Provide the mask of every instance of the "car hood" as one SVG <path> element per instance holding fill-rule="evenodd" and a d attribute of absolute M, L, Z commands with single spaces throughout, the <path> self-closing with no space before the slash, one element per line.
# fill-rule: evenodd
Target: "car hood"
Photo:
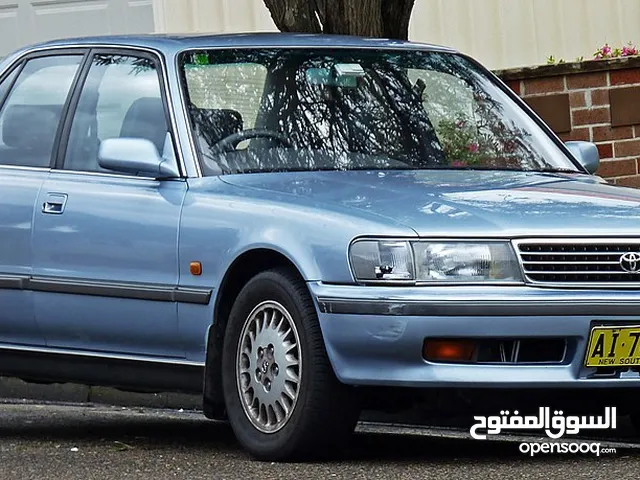
<path fill-rule="evenodd" d="M 417 171 L 350 171 L 304 172 L 228 175 L 220 178 L 229 184 L 285 194 L 306 199 L 316 202 L 339 204 L 355 211 L 366 211 L 406 225 L 422 236 L 453 236 L 498 237 L 576 235 L 640 235 L 640 190 L 609 185 L 597 177 L 577 174 L 555 174 L 524 172 L 452 170 L 421 170 Z"/>

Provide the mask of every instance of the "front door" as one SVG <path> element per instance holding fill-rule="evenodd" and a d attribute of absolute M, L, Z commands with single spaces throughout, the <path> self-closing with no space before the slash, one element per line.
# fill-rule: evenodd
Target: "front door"
<path fill-rule="evenodd" d="M 32 249 L 31 238 L 35 205 L 42 185 L 48 175 L 56 133 L 70 89 L 83 58 L 82 54 L 58 54 L 27 59 L 14 66 L 0 81 L 0 346 L 8 347 L 23 346 L 44 346 L 45 341 L 34 314 L 33 295 L 29 288 L 29 282 L 32 272 Z"/>
<path fill-rule="evenodd" d="M 72 116 L 65 127 L 69 137 L 58 152 L 62 163 L 53 170 L 40 191 L 35 214 L 33 287 L 36 317 L 44 332 L 49 347 L 87 351 L 180 359 L 185 355 L 178 333 L 176 293 L 178 278 L 177 240 L 180 214 L 187 184 L 181 179 L 160 180 L 135 176 L 118 175 L 101 168 L 98 163 L 98 151 L 101 141 L 113 137 L 144 138 L 153 142 L 160 153 L 175 158 L 170 151 L 173 147 L 158 73 L 159 65 L 154 57 L 137 54 L 118 54 L 94 52 L 85 80 L 81 81 L 81 94 L 72 103 Z"/>

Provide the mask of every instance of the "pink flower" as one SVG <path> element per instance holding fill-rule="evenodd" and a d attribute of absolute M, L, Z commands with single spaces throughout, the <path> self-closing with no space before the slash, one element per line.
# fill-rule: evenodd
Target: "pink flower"
<path fill-rule="evenodd" d="M 604 43 L 606 44 L 603 46 L 594 53 L 594 56 L 596 59 L 609 58 L 613 56 L 613 51 L 611 47 L 608 43 Z"/>
<path fill-rule="evenodd" d="M 623 56 L 631 56 L 638 55 L 638 51 L 636 47 L 636 46 L 631 43 L 627 45 L 623 46 L 621 54 Z"/>
<path fill-rule="evenodd" d="M 467 123 L 463 120 L 458 120 L 457 122 L 456 120 L 455 126 L 458 128 L 464 128 L 466 124 Z"/>
<path fill-rule="evenodd" d="M 468 151 L 471 153 L 477 153 L 479 150 L 479 145 L 476 143 L 472 143 L 468 145 Z"/>

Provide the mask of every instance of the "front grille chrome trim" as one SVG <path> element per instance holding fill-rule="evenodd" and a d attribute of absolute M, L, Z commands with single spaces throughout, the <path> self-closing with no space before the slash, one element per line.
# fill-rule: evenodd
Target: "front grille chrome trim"
<path fill-rule="evenodd" d="M 511 240 L 519 262 L 523 277 L 527 285 L 544 287 L 567 288 L 640 289 L 640 273 L 626 273 L 619 265 L 619 257 L 630 251 L 640 253 L 640 237 L 632 238 L 530 238 Z M 527 247 L 536 249 L 527 252 Z M 558 251 L 560 247 L 568 250 Z"/>

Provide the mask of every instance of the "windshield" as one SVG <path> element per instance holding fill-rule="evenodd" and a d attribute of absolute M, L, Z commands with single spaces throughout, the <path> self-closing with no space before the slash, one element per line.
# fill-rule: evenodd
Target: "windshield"
<path fill-rule="evenodd" d="M 396 169 L 485 169 L 535 171 L 579 171 L 546 133 L 476 65 L 460 55 L 438 52 L 364 50 L 241 49 L 191 52 L 182 54 L 180 64 L 189 104 L 190 118 L 205 175 L 285 171 Z"/>

